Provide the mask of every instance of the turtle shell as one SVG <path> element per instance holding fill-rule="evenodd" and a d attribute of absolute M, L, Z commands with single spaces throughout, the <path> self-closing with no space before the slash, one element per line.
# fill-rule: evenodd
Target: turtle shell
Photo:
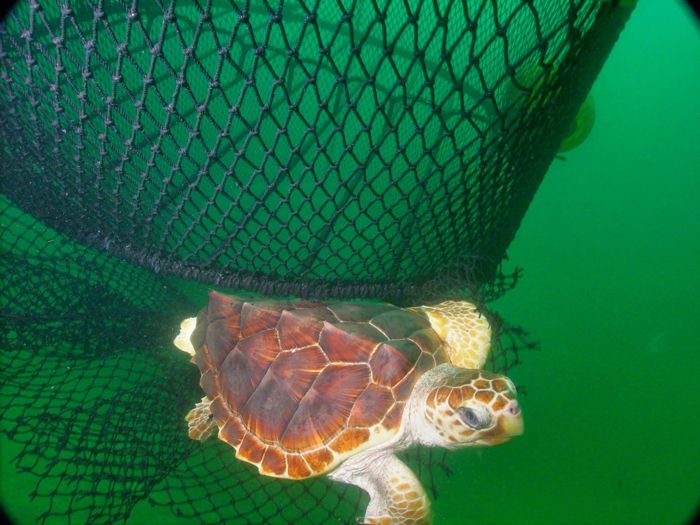
<path fill-rule="evenodd" d="M 264 475 L 296 479 L 323 474 L 352 454 L 390 439 L 399 429 L 405 404 L 416 382 L 422 373 L 447 360 L 441 341 L 423 314 L 387 304 L 371 303 L 326 304 L 278 301 L 246 301 L 211 291 L 208 305 L 199 315 L 191 339 L 195 352 L 194 360 L 201 372 L 201 386 L 211 402 L 210 408 L 219 430 L 219 438 L 236 448 L 236 457 L 256 465 Z"/>

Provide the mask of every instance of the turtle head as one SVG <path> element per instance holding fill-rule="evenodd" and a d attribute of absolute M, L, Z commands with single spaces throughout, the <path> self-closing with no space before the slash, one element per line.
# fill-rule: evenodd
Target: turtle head
<path fill-rule="evenodd" d="M 504 376 L 479 370 L 470 370 L 451 367 L 450 373 L 443 376 L 443 380 L 430 388 L 425 399 L 425 421 L 431 430 L 423 435 L 430 435 L 431 444 L 451 448 L 471 446 L 486 446 L 502 443 L 523 432 L 523 422 L 520 407 L 517 400 L 515 387 L 510 379 Z"/>

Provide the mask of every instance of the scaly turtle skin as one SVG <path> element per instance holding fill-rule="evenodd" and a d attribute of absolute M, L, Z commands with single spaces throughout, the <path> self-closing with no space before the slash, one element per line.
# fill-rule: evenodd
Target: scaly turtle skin
<path fill-rule="evenodd" d="M 196 318 L 184 320 L 175 346 L 191 354 L 201 373 L 200 385 L 206 395 L 187 416 L 191 438 L 206 439 L 218 429 L 218 437 L 236 449 L 236 457 L 257 466 L 261 474 L 282 478 L 301 479 L 328 473 L 332 479 L 354 484 L 368 492 L 371 499 L 362 523 L 393 525 L 430 523 L 429 502 L 418 479 L 393 453 L 416 443 L 449 448 L 495 444 L 522 432 L 522 422 L 513 384 L 507 378 L 481 371 L 490 347 L 490 326 L 473 305 L 465 302 L 445 302 L 438 305 L 404 309 L 385 303 L 351 303 L 331 304 L 279 301 L 249 301 L 211 291 L 208 304 Z"/>

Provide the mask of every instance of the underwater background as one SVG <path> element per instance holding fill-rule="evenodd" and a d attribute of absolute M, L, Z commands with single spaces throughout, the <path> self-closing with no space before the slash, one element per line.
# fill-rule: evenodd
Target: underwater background
<path fill-rule="evenodd" d="M 592 90 L 596 110 L 595 125 L 587 140 L 552 164 L 509 250 L 510 264 L 525 269 L 518 286 L 492 306 L 505 318 L 526 328 L 541 343 L 540 349 L 522 354 L 522 364 L 509 373 L 517 384 L 527 387 L 522 401 L 526 425 L 525 435 L 506 445 L 489 449 L 451 453 L 446 457 L 453 475 L 435 472 L 439 496 L 433 503 L 436 524 L 688 524 L 700 501 L 700 271 L 700 27 L 681 1 L 640 0 Z M 28 501 L 35 477 L 16 474 L 10 462 L 19 449 L 3 435 L 0 488 L 3 506 L 17 524 L 34 523 L 43 509 L 41 500 Z M 188 524 L 165 509 L 153 509 L 144 501 L 136 507 L 128 523 Z"/>

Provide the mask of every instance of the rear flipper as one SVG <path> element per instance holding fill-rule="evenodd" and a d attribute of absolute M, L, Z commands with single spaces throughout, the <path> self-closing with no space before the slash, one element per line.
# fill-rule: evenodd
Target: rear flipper
<path fill-rule="evenodd" d="M 197 403 L 193 409 L 189 411 L 185 418 L 188 423 L 189 437 L 192 439 L 203 441 L 211 437 L 217 428 L 217 426 L 213 419 L 213 415 L 210 410 L 211 401 L 207 397 L 203 397 L 201 402 Z"/>
<path fill-rule="evenodd" d="M 330 478 L 359 486 L 369 494 L 370 500 L 364 518 L 359 518 L 357 523 L 363 525 L 430 525 L 432 521 L 430 511 L 430 503 L 420 482 L 409 468 L 393 455 L 389 453 L 357 461 L 349 460 L 330 475 Z"/>

